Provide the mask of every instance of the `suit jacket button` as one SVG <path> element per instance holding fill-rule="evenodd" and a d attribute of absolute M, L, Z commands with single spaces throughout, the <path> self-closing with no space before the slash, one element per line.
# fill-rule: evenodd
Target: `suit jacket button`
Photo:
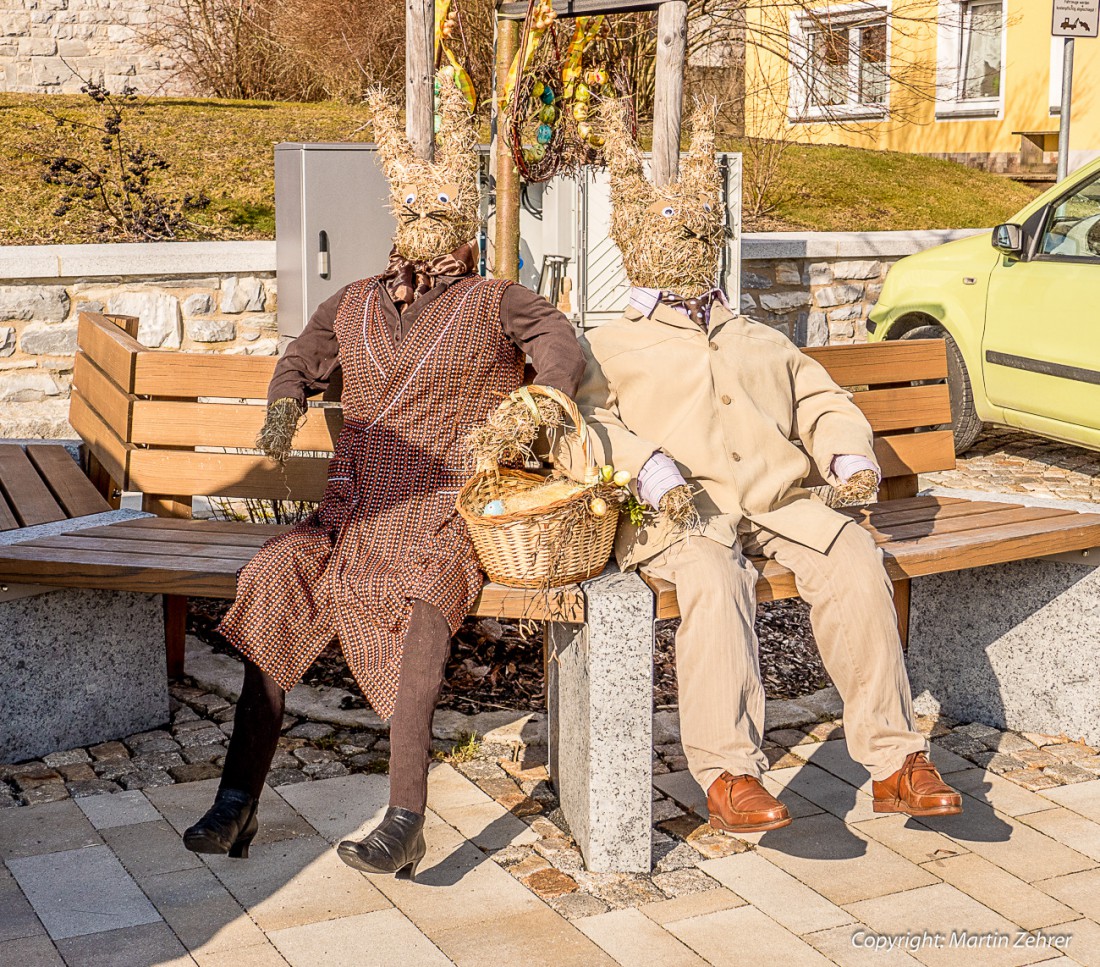
<path fill-rule="evenodd" d="M 711 350 L 716 351 L 718 351 L 719 347 L 717 343 L 713 341 L 712 340 L 709 344 Z"/>
<path fill-rule="evenodd" d="M 735 462 L 739 462 L 741 459 L 741 455 L 735 451 L 730 454 L 732 458 Z"/>
<path fill-rule="evenodd" d="M 732 401 L 730 395 L 722 395 L 721 402 L 725 405 L 730 405 Z"/>

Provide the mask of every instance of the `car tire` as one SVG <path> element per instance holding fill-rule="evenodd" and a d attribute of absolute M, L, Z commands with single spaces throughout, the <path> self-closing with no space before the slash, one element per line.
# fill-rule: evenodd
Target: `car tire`
<path fill-rule="evenodd" d="M 948 368 L 947 380 L 951 401 L 952 423 L 949 428 L 953 430 L 955 453 L 960 454 L 970 448 L 982 433 L 983 425 L 977 414 L 972 387 L 962 353 L 952 336 L 941 327 L 934 325 L 924 325 L 906 332 L 901 339 L 943 339 L 946 345 Z M 936 429 L 947 429 L 949 425 L 942 425 Z"/>

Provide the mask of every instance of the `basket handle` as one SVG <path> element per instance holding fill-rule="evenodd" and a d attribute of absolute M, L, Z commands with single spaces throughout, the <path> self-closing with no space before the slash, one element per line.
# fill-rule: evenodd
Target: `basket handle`
<path fill-rule="evenodd" d="M 587 467 L 586 483 L 594 483 L 599 475 L 593 454 L 589 429 L 575 401 L 559 390 L 553 387 L 535 384 L 521 387 L 511 394 L 508 399 L 525 402 L 538 421 L 539 413 L 533 397 L 540 396 L 550 399 L 561 406 L 574 425 L 575 431 Z"/>

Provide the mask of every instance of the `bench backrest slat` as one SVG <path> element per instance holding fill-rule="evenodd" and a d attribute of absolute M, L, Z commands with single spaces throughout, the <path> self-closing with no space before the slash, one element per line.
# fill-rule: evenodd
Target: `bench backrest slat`
<path fill-rule="evenodd" d="M 276 362 L 274 357 L 196 353 L 140 352 L 136 360 L 133 392 L 138 395 L 160 398 L 194 398 L 215 396 L 219 397 L 264 400 Z"/>
<path fill-rule="evenodd" d="M 254 404 L 149 400 L 138 400 L 133 403 L 131 440 L 134 444 L 175 447 L 221 447 L 254 449 L 257 435 L 265 422 L 266 407 L 258 402 Z M 310 407 L 305 420 L 295 435 L 295 447 L 304 451 L 332 451 L 343 423 L 342 412 L 339 407 Z"/>
<path fill-rule="evenodd" d="M 71 421 L 112 477 L 124 488 L 152 495 L 192 495 L 317 500 L 323 491 L 328 459 L 343 421 L 339 407 L 311 407 L 294 445 L 315 455 L 294 457 L 281 469 L 253 450 L 255 437 L 263 422 L 267 387 L 277 362 L 274 358 L 146 350 L 107 316 L 82 312 L 79 327 L 80 352 L 76 361 Z M 947 385 L 920 385 L 925 381 L 944 380 L 948 370 L 943 341 L 916 340 L 898 343 L 814 348 L 803 351 L 820 362 L 839 384 L 849 389 L 873 428 L 885 482 L 894 497 L 916 491 L 916 474 L 955 466 L 949 431 L 915 432 L 951 422 Z M 815 473 L 806 482 L 810 487 L 823 483 Z M 206 452 L 211 448 L 254 452 Z"/>

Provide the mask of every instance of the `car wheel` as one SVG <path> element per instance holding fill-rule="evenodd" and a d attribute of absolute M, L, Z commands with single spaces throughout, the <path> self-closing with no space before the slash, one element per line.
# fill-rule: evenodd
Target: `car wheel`
<path fill-rule="evenodd" d="M 939 326 L 927 325 L 906 332 L 901 339 L 944 339 L 946 346 L 948 369 L 947 380 L 951 402 L 952 423 L 950 427 L 953 431 L 955 453 L 961 453 L 970 448 L 982 432 L 983 425 L 976 412 L 973 390 L 962 354 L 952 336 Z M 947 424 L 937 429 L 948 429 Z"/>

